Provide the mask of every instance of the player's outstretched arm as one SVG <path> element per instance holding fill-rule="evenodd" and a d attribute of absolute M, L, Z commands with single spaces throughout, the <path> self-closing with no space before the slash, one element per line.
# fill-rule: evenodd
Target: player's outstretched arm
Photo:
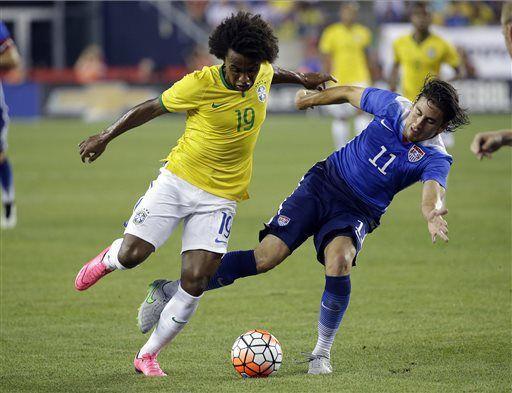
<path fill-rule="evenodd" d="M 115 138 L 125 132 L 131 129 L 139 126 L 167 112 L 161 105 L 158 97 L 140 104 L 132 108 L 113 124 L 100 133 L 92 136 L 83 141 L 79 145 L 79 152 L 82 162 L 94 162 L 104 151 L 108 143 Z"/>
<path fill-rule="evenodd" d="M 476 134 L 471 144 L 470 149 L 480 160 L 484 157 L 492 158 L 492 153 L 496 151 L 505 145 L 512 146 L 512 130 L 502 130 L 498 131 L 493 131 L 480 133 Z"/>
<path fill-rule="evenodd" d="M 276 66 L 273 66 L 274 71 L 274 75 L 272 80 L 272 84 L 288 83 L 295 84 L 299 84 L 303 86 L 307 89 L 316 89 L 321 90 L 325 88 L 325 83 L 330 81 L 337 82 L 337 80 L 331 75 L 324 73 L 301 73 L 282 69 Z"/>
<path fill-rule="evenodd" d="M 349 103 L 355 107 L 360 109 L 361 103 L 361 98 L 365 88 L 352 86 L 338 86 L 320 91 L 300 90 L 296 93 L 295 102 L 297 109 L 302 110 L 321 105 Z"/>
<path fill-rule="evenodd" d="M 445 190 L 436 180 L 429 180 L 424 183 L 422 195 L 422 203 L 421 205 L 422 213 L 427 222 L 429 233 L 430 233 L 432 242 L 435 243 L 438 236 L 446 242 L 449 240 L 447 235 L 448 233 L 448 225 L 443 216 L 447 214 L 448 210 L 444 206 L 444 202 Z"/>

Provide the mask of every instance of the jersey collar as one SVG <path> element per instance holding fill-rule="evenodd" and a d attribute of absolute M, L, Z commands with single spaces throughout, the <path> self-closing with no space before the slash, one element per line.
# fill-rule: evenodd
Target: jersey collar
<path fill-rule="evenodd" d="M 237 91 L 237 89 L 236 89 L 231 85 L 229 83 L 226 79 L 224 73 L 224 67 L 225 66 L 221 65 L 219 67 L 219 72 L 221 80 L 223 84 L 227 89 Z"/>

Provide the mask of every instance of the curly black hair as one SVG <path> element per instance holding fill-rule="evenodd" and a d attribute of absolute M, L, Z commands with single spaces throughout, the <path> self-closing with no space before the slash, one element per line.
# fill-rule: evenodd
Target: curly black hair
<path fill-rule="evenodd" d="M 416 102 L 423 96 L 443 112 L 443 121 L 448 124 L 446 130 L 451 132 L 460 127 L 469 124 L 469 119 L 467 113 L 467 109 L 460 106 L 458 92 L 452 85 L 447 82 L 428 75 L 420 92 L 415 101 Z"/>
<path fill-rule="evenodd" d="M 253 15 L 250 13 L 240 11 L 223 20 L 221 24 L 215 28 L 209 38 L 209 52 L 221 60 L 225 60 L 228 50 L 230 49 L 246 57 L 259 62 L 267 61 L 272 64 L 278 56 L 278 40 L 269 24 L 262 19 L 260 15 Z"/>

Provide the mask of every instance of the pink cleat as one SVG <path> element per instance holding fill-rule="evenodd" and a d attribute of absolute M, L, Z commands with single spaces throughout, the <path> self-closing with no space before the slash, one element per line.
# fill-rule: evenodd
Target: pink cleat
<path fill-rule="evenodd" d="M 142 373 L 147 376 L 155 377 L 159 377 L 168 376 L 161 369 L 159 364 L 156 359 L 157 354 L 151 354 L 147 353 L 138 358 L 139 354 L 135 357 L 134 362 L 135 371 L 138 373 Z"/>
<path fill-rule="evenodd" d="M 80 291 L 86 290 L 93 285 L 101 278 L 112 271 L 108 269 L 102 262 L 104 256 L 110 248 L 110 245 L 98 255 L 90 261 L 84 265 L 77 275 L 75 279 L 75 288 Z"/>

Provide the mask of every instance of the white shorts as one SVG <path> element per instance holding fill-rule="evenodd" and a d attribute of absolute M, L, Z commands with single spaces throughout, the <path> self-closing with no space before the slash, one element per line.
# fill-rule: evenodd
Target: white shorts
<path fill-rule="evenodd" d="M 183 221 L 182 248 L 181 252 L 200 249 L 222 254 L 226 253 L 231 227 L 236 210 L 237 202 L 213 195 L 183 180 L 165 168 L 161 168 L 159 175 L 135 206 L 124 233 L 133 235 L 150 243 L 157 249 L 165 243 L 182 219 Z"/>
<path fill-rule="evenodd" d="M 342 104 L 328 105 L 322 107 L 323 111 L 328 115 L 334 117 L 335 119 L 346 120 L 358 114 L 358 109 L 347 103 Z M 369 86 L 368 82 L 355 82 L 349 84 L 350 86 L 367 87 Z"/>

